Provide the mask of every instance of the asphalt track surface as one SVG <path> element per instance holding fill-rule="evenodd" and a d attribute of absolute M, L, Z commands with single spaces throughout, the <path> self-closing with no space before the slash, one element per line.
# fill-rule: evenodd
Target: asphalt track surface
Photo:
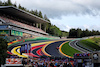
<path fill-rule="evenodd" d="M 78 46 L 77 45 L 78 40 L 77 40 L 70 42 L 69 45 L 74 48 L 82 52 L 83 53 L 88 53 L 89 51 L 82 48 Z"/>
<path fill-rule="evenodd" d="M 57 57 L 66 57 L 60 53 L 59 50 L 56 49 L 56 47 L 58 47 L 64 42 L 69 40 L 58 41 L 54 40 L 39 40 L 37 41 L 31 41 L 20 43 L 13 45 L 7 49 L 10 51 L 15 47 L 20 46 L 25 44 L 29 44 L 30 42 L 30 44 L 34 43 L 38 43 L 52 41 L 56 41 L 56 42 L 49 44 L 45 49 L 46 52 L 52 56 Z M 33 51 L 31 52 L 34 54 L 38 56 L 40 55 L 37 55 L 36 51 L 40 48 L 36 48 L 38 49 L 36 49 Z M 41 48 L 43 47 L 39 47 Z"/>
<path fill-rule="evenodd" d="M 36 41 L 30 41 L 16 44 L 9 47 L 8 50 L 10 51 L 15 47 L 20 46 L 25 44 L 29 44 L 30 42 L 30 44 L 35 43 L 47 42 L 52 41 L 57 41 L 47 45 L 45 49 L 46 53 L 47 53 L 53 57 L 66 57 L 62 54 L 61 54 L 57 48 L 58 47 L 63 43 L 69 40 L 60 40 L 62 41 L 58 40 L 60 41 L 52 40 L 40 40 Z M 76 40 L 71 42 L 70 41 L 69 45 L 74 48 L 84 53 L 90 52 L 89 51 L 82 48 L 78 46 L 77 47 L 77 42 L 79 41 Z M 33 49 L 32 53 L 38 56 L 39 56 L 36 52 L 39 48 L 38 48 L 34 50 Z M 43 47 L 39 47 L 41 48 Z"/>
<path fill-rule="evenodd" d="M 69 41 L 67 40 L 63 41 L 60 41 L 49 44 L 46 48 L 45 51 L 49 54 L 54 57 L 66 57 L 60 53 L 58 49 L 55 48 L 59 47 L 63 42 Z"/>
<path fill-rule="evenodd" d="M 29 41 L 21 43 L 20 43 L 13 45 L 7 49 L 10 51 L 15 47 L 20 46 L 25 44 L 29 44 L 30 42 L 30 44 L 34 43 L 38 43 L 50 41 L 54 41 L 52 40 L 40 40 L 36 41 Z"/>

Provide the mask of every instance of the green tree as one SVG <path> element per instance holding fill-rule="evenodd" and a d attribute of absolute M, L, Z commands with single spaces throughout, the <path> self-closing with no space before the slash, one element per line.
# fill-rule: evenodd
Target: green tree
<path fill-rule="evenodd" d="M 50 25 L 50 28 L 48 28 L 48 33 L 55 36 L 61 36 L 61 30 L 59 28 L 54 25 Z"/>
<path fill-rule="evenodd" d="M 4 5 L 3 4 L 1 0 L 0 1 L 0 6 Z"/>
<path fill-rule="evenodd" d="M 85 36 L 89 36 L 89 30 L 87 28 L 84 32 Z"/>
<path fill-rule="evenodd" d="M 18 8 L 21 9 L 21 5 L 19 3 Z"/>
<path fill-rule="evenodd" d="M 45 13 L 44 18 L 46 21 L 48 19 Z"/>
<path fill-rule="evenodd" d="M 38 11 L 36 10 L 34 10 L 34 15 L 38 16 Z"/>
<path fill-rule="evenodd" d="M 8 6 L 11 6 L 12 5 L 11 0 L 8 0 Z"/>
<path fill-rule="evenodd" d="M 47 33 L 51 33 L 50 32 L 51 23 L 47 23 L 47 28 L 46 26 Z"/>
<path fill-rule="evenodd" d="M 34 11 L 32 10 L 29 12 L 32 14 L 34 14 Z"/>
<path fill-rule="evenodd" d="M 77 31 L 77 37 L 81 37 L 82 30 L 78 28 Z"/>
<path fill-rule="evenodd" d="M 45 13 L 44 18 L 44 19 L 50 22 L 50 21 L 46 15 Z"/>
<path fill-rule="evenodd" d="M 15 7 L 17 7 L 16 2 L 15 0 L 15 3 L 12 5 Z"/>
<path fill-rule="evenodd" d="M 43 12 L 39 11 L 39 17 L 42 18 L 43 18 L 42 13 Z"/>
<path fill-rule="evenodd" d="M 7 55 L 7 41 L 5 39 L 1 38 L 0 39 L 0 65 L 3 64 L 5 64 L 5 60 Z"/>
<path fill-rule="evenodd" d="M 69 33 L 69 37 L 72 38 L 76 38 L 77 37 L 77 33 L 76 29 L 70 29 Z"/>
<path fill-rule="evenodd" d="M 61 37 L 68 37 L 69 33 L 65 31 L 61 31 Z"/>

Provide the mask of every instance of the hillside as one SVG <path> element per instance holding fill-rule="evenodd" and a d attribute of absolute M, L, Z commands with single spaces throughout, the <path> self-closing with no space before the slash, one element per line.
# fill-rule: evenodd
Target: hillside
<path fill-rule="evenodd" d="M 94 36 L 94 38 L 83 40 L 80 41 L 79 44 L 84 47 L 94 51 L 95 50 L 100 50 L 100 38 L 95 38 Z"/>

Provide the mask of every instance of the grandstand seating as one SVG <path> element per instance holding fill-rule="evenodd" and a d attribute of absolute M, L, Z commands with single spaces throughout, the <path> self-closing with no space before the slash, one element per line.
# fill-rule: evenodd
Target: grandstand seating
<path fill-rule="evenodd" d="M 19 26 L 24 28 L 27 29 L 38 32 L 46 34 L 44 31 L 38 28 L 24 24 L 17 21 L 12 20 L 2 16 L 2 18 L 0 15 L 0 18 L 7 22 L 9 24 Z"/>
<path fill-rule="evenodd" d="M 28 35 L 25 36 L 23 36 L 23 38 L 32 38 L 33 37 L 33 38 L 39 36 L 40 37 L 56 38 L 56 39 L 59 39 L 59 37 L 50 36 L 50 35 L 48 36 L 48 33 L 44 32 L 44 31 L 40 29 L 5 17 L 5 16 L 0 16 L 0 19 L 11 25 L 11 27 L 13 30 L 20 31 L 20 32 L 27 33 Z M 29 34 L 31 34 L 29 35 Z M 10 41 L 11 41 L 11 40 Z"/>

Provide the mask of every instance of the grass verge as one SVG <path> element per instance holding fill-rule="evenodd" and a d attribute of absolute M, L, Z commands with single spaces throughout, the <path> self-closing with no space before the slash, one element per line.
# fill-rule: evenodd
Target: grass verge
<path fill-rule="evenodd" d="M 89 49 L 94 51 L 95 50 L 100 50 L 100 46 L 98 45 L 99 44 L 94 41 L 98 39 L 87 39 L 85 40 L 81 40 L 79 43 L 80 45 Z"/>
<path fill-rule="evenodd" d="M 72 57 L 74 57 L 72 56 L 76 53 L 81 53 L 81 52 L 75 49 L 70 46 L 69 47 L 69 42 L 68 42 L 64 44 L 61 49 L 63 53 Z"/>

